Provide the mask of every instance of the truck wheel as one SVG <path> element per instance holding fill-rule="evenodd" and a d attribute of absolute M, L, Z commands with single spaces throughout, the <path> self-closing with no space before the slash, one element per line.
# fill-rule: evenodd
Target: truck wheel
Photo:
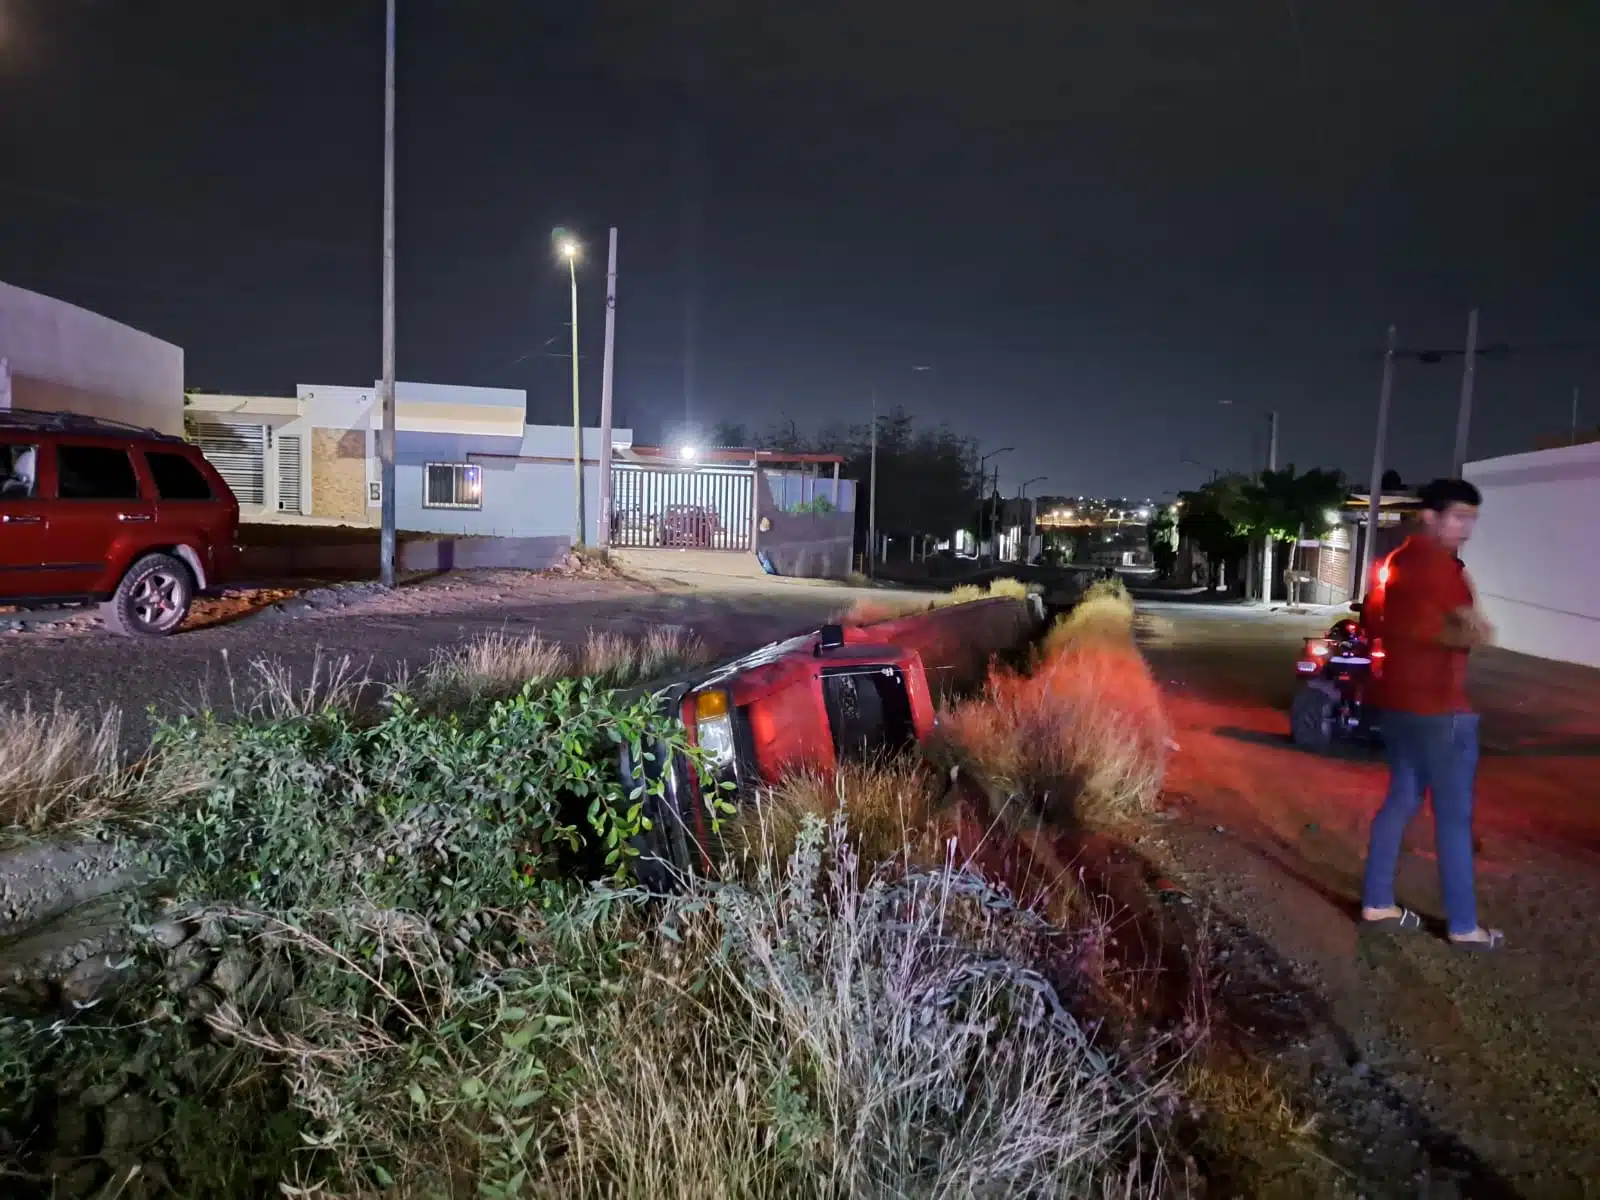
<path fill-rule="evenodd" d="M 126 572 L 112 598 L 102 605 L 102 621 L 107 630 L 124 636 L 151 637 L 166 636 L 178 628 L 187 615 L 195 592 L 194 578 L 187 566 L 175 557 L 157 553 L 142 557 Z"/>
<path fill-rule="evenodd" d="M 1336 698 L 1314 684 L 1303 686 L 1295 696 L 1291 706 L 1291 734 L 1295 744 L 1307 749 L 1321 751 L 1328 749 L 1334 740 Z"/>

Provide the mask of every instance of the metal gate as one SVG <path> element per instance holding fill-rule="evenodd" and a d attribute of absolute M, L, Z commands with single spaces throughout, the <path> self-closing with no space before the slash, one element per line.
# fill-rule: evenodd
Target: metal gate
<path fill-rule="evenodd" d="M 613 466 L 611 545 L 623 548 L 664 547 L 748 551 L 753 544 L 755 470 L 711 467 L 672 468 L 620 465 Z"/>
<path fill-rule="evenodd" d="M 190 424 L 193 440 L 229 486 L 241 505 L 265 505 L 265 470 L 266 426 L 258 424 L 239 424 L 197 421 Z"/>
<path fill-rule="evenodd" d="M 277 443 L 278 469 L 278 509 L 283 512 L 302 513 L 302 474 L 301 437 L 297 435 L 279 436 Z"/>

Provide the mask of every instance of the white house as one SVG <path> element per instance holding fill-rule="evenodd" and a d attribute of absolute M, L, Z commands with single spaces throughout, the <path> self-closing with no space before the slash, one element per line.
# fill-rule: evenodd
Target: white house
<path fill-rule="evenodd" d="M 1595 515 L 1600 512 L 1600 441 L 1470 463 L 1463 474 L 1484 493 L 1477 531 L 1463 555 L 1487 616 L 1495 626 L 1500 643 L 1511 650 L 1540 657 L 1600 667 L 1600 554 L 1596 554 Z"/>

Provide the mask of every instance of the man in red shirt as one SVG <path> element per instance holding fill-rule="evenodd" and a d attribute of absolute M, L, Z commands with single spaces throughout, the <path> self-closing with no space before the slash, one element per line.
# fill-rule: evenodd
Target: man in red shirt
<path fill-rule="evenodd" d="M 1421 490 L 1422 528 L 1385 561 L 1386 577 L 1377 603 L 1363 616 L 1386 654 L 1371 697 L 1379 711 L 1390 768 L 1390 784 L 1384 804 L 1372 822 L 1365 873 L 1362 920 L 1368 925 L 1399 929 L 1421 929 L 1417 914 L 1394 904 L 1394 882 L 1404 833 L 1428 793 L 1433 808 L 1439 873 L 1451 944 L 1470 949 L 1495 949 L 1502 935 L 1478 925 L 1474 884 L 1472 817 L 1478 755 L 1478 717 L 1471 710 L 1464 688 L 1469 650 L 1492 640 L 1492 631 L 1480 613 L 1458 553 L 1473 531 L 1481 499 L 1478 489 L 1461 479 L 1432 482 Z"/>

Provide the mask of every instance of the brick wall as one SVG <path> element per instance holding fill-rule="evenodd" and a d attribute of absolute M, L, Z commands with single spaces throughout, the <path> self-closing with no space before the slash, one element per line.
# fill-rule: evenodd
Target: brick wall
<path fill-rule="evenodd" d="M 367 502 L 366 434 L 363 430 L 318 429 L 312 430 L 311 463 L 312 487 L 312 515 L 360 524 L 377 523 L 379 509 L 369 509 Z"/>

